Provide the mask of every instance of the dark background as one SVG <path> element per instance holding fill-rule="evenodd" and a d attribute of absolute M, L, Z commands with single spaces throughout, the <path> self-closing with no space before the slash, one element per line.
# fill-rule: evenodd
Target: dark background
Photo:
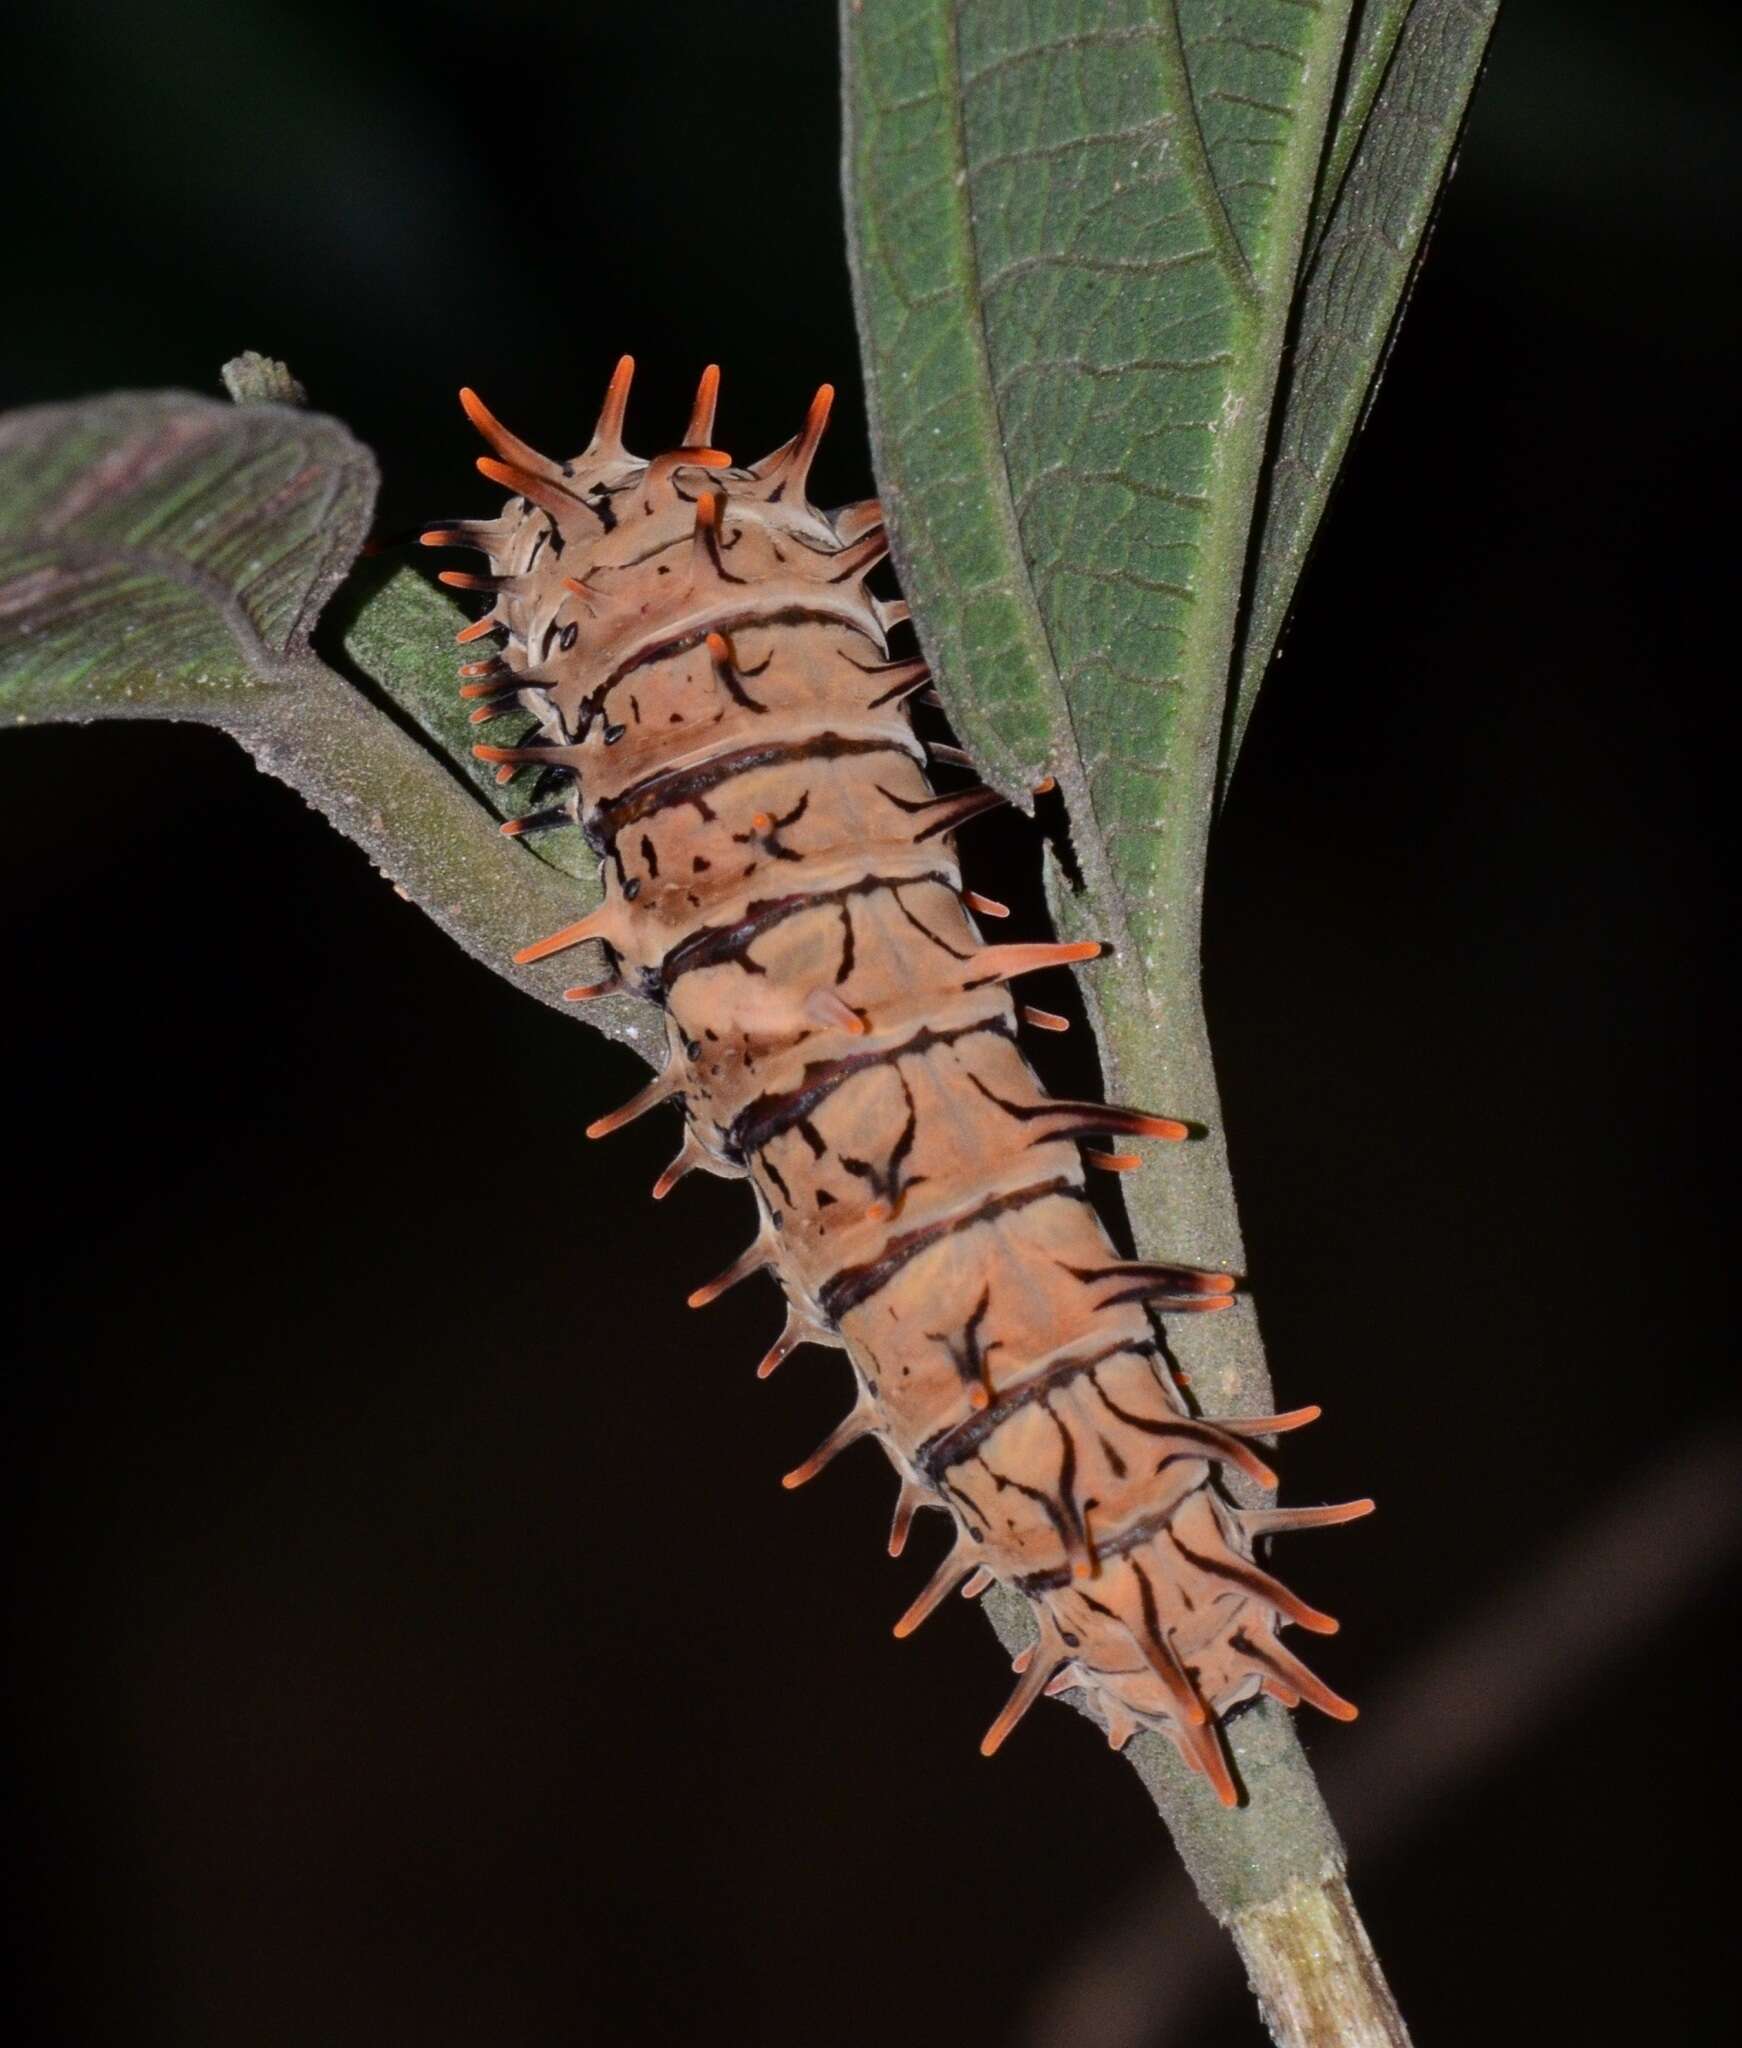
<path fill-rule="evenodd" d="M 774 1483 L 841 1407 L 844 1368 L 807 1352 L 761 1389 L 749 1372 L 775 1311 L 754 1286 L 698 1318 L 681 1301 L 744 1237 L 743 1197 L 692 1183 L 656 1212 L 643 1193 L 671 1145 L 657 1117 L 596 1148 L 579 1127 L 637 1085 L 635 1063 L 462 958 L 290 793 L 209 732 L 148 726 L 20 733 L 0 756 L 9 1180 L 6 1403 L 8 2039 L 138 2044 L 801 2042 L 1253 2044 L 1259 2030 L 1134 1781 L 1071 1713 L 1039 1711 L 994 1765 L 974 1753 L 1007 1680 L 984 1624 L 959 1609 L 905 1646 L 886 1633 L 923 1569 L 881 1555 L 891 1480 L 868 1451 L 794 1498 Z M 1326 1424 L 1286 1447 L 1292 1498 L 1380 1497 L 1380 1517 L 1292 1552 L 1294 1580 L 1346 1622 L 1322 1668 L 1369 1709 L 1358 1728 L 1304 1730 L 1357 1840 L 1357 1892 L 1421 2042 L 1715 2039 L 1734 1923 L 1701 1858 L 1723 1831 L 1735 1406 L 1711 994 L 1732 948 L 1714 847 L 1734 651 L 1717 611 L 1735 529 L 1737 46 L 1715 10 L 1513 6 L 1401 344 L 1254 726 L 1212 865 L 1207 980 L 1240 1193 L 1281 1400 L 1323 1399 Z M 641 358 L 632 440 L 670 438 L 704 359 L 726 366 L 721 438 L 747 456 L 789 434 L 819 377 L 843 387 L 817 495 L 832 504 L 870 489 L 839 215 L 834 24 L 827 8 L 253 5 L 28 7 L 9 35 L 6 404 L 127 386 L 209 389 L 239 348 L 277 353 L 382 456 L 385 528 L 483 506 L 453 390 L 466 380 L 535 442 L 579 445 L 617 351 Z M 986 879 L 1034 850 L 1015 829 L 980 842 Z"/>

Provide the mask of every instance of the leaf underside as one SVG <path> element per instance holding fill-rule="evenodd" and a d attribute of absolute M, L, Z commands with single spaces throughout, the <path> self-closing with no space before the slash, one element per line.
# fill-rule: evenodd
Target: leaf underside
<path fill-rule="evenodd" d="M 578 833 L 552 833 L 537 847 L 501 838 L 497 787 L 469 750 L 473 734 L 455 692 L 451 646 L 460 611 L 409 570 L 370 566 L 347 587 L 332 620 L 333 669 L 310 644 L 316 621 L 363 545 L 376 487 L 374 461 L 340 423 L 278 403 L 228 405 L 186 393 L 129 394 L 17 413 L 0 420 L 0 717 L 12 726 L 119 716 L 199 719 L 233 734 L 265 769 L 296 787 L 469 952 L 505 973 L 515 946 L 582 915 L 600 895 L 595 862 L 577 860 Z M 653 1043 L 641 1005 L 610 1000 L 592 1005 L 587 1020 L 633 1043 Z M 518 985 L 555 1004 L 567 975 L 557 963 L 514 972 Z"/>

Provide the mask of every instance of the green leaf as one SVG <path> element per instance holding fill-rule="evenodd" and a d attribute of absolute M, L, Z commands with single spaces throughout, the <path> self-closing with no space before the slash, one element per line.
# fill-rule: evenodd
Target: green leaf
<path fill-rule="evenodd" d="M 1336 134 L 1298 301 L 1297 329 L 1282 388 L 1222 782 L 1225 787 L 1319 525 L 1346 456 L 1372 401 L 1447 179 L 1500 0 L 1417 0 L 1415 5 L 1370 8 L 1347 96 L 1347 121 Z"/>
<path fill-rule="evenodd" d="M 1018 798 L 1045 772 L 1059 775 L 1095 913 L 1133 976 L 1130 994 L 1153 1006 L 1193 967 L 1206 828 L 1336 473 L 1370 397 L 1479 66 L 1497 0 L 1324 0 L 988 0 L 850 0 L 845 9 L 848 221 L 880 484 L 919 632 L 962 736 L 990 779 Z"/>
<path fill-rule="evenodd" d="M 868 0 L 847 11 L 850 229 L 881 486 L 921 636 L 964 739 L 992 778 L 1014 793 L 1049 771 L 1060 777 L 1095 906 L 1147 1000 L 1194 954 L 1202 858 L 1269 411 L 1349 24 L 1348 5 L 1216 0 L 1038 0 L 1032 5 L 953 6 L 949 0 Z"/>
<path fill-rule="evenodd" d="M 579 918 L 599 899 L 596 872 L 578 878 L 499 833 L 494 787 L 469 752 L 474 735 L 455 696 L 451 654 L 457 610 L 408 571 L 365 573 L 341 604 L 342 677 L 311 650 L 314 624 L 362 545 L 375 491 L 374 461 L 340 423 L 278 403 L 223 404 L 186 394 L 157 392 L 36 409 L 0 418 L 0 718 L 12 725 L 118 716 L 194 718 L 229 731 L 262 767 L 298 789 L 469 952 L 553 1005 L 577 974 L 574 958 L 518 970 L 509 964 L 515 946 Z M 615 998 L 564 1011 L 646 1050 L 656 1043 L 645 1005 Z"/>

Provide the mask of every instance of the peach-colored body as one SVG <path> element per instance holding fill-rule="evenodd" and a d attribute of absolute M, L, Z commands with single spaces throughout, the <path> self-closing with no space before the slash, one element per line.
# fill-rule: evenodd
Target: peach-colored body
<path fill-rule="evenodd" d="M 1253 1562 L 1255 1533 L 1343 1518 L 1363 1508 L 1243 1514 L 1216 1487 L 1219 1462 L 1271 1477 L 1243 1438 L 1301 1417 L 1212 1424 L 1192 1417 L 1166 1366 L 1149 1312 L 1226 1306 L 1228 1277 L 1121 1262 L 1084 1194 L 1081 1138 L 1097 1131 L 1178 1133 L 1136 1114 L 1048 1100 L 1020 1050 L 1008 978 L 1058 949 L 987 946 L 965 907 L 950 825 L 985 805 L 976 793 L 936 797 L 903 704 L 926 681 L 922 662 L 890 660 L 886 636 L 906 610 L 869 594 L 864 580 L 887 551 L 875 504 L 821 516 L 803 492 L 826 404 L 796 441 L 749 470 L 704 446 L 713 426 L 711 372 L 680 451 L 649 464 L 624 453 L 619 435 L 628 375 L 620 370 L 592 446 L 567 466 L 538 457 L 467 400 L 500 457 L 485 470 L 523 493 L 493 526 L 443 531 L 490 554 L 500 661 L 473 690 L 537 715 L 532 745 L 480 753 L 574 770 L 574 811 L 604 858 L 605 905 L 562 941 L 604 940 L 623 980 L 665 1006 L 668 1066 L 637 1107 L 670 1096 L 689 1124 L 679 1163 L 752 1180 L 762 1219 L 757 1241 L 723 1282 L 769 1265 L 788 1297 L 789 1320 L 764 1369 L 805 1340 L 844 1346 L 858 1375 L 858 1403 L 822 1454 L 873 1433 L 902 1480 L 893 1549 L 919 1505 L 949 1512 L 956 1543 L 901 1631 L 974 1573 L 1019 1586 L 1033 1602 L 1040 1636 L 990 1748 L 1041 1690 L 1081 1686 L 1116 1744 L 1142 1725 L 1166 1731 L 1227 1800 L 1235 1797 L 1214 1719 L 1259 1692 L 1352 1713 L 1277 1642 L 1285 1619 L 1330 1628 Z"/>

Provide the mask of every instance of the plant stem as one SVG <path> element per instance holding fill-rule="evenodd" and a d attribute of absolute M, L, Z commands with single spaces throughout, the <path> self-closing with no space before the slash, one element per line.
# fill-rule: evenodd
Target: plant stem
<path fill-rule="evenodd" d="M 1241 1954 L 1251 1987 L 1278 2048 L 1409 2048 L 1409 2039 L 1341 1872 L 1333 1866 L 1314 1881 L 1293 1883 L 1277 1899 L 1235 1915 L 1225 1923 Z"/>

